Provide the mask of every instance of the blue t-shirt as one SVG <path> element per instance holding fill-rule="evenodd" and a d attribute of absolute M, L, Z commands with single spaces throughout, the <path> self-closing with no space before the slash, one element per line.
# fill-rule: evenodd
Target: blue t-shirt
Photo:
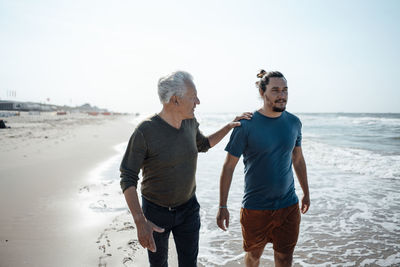
<path fill-rule="evenodd" d="M 276 118 L 267 117 L 256 111 L 251 120 L 241 120 L 241 127 L 236 127 L 230 136 L 230 140 L 225 149 L 229 153 L 236 157 L 240 157 L 243 153 L 243 160 L 245 167 L 245 186 L 242 206 L 247 209 L 266 210 L 274 210 L 284 208 L 298 203 L 298 199 L 295 191 L 292 167 L 292 152 L 295 146 L 301 146 L 301 122 L 296 116 L 286 111 L 282 112 L 281 116 Z"/>

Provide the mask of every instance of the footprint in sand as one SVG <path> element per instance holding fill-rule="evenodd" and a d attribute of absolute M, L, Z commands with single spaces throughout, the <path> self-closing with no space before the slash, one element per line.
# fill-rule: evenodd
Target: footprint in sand
<path fill-rule="evenodd" d="M 111 181 L 103 182 L 102 183 L 103 186 L 107 186 L 113 183 L 115 181 L 109 180 Z"/>
<path fill-rule="evenodd" d="M 129 247 L 134 251 L 135 251 L 137 250 L 139 246 L 138 245 L 138 241 L 136 240 L 131 239 L 128 243 Z"/>
<path fill-rule="evenodd" d="M 81 193 L 85 191 L 88 192 L 90 191 L 89 186 L 84 186 L 79 189 L 79 193 Z"/>
<path fill-rule="evenodd" d="M 116 231 L 120 232 L 123 231 L 127 231 L 135 229 L 135 228 L 131 222 L 124 222 L 124 227 L 121 228 Z"/>
<path fill-rule="evenodd" d="M 123 263 L 125 266 L 125 264 L 133 262 L 132 258 L 128 257 L 126 257 L 123 259 Z"/>
<path fill-rule="evenodd" d="M 105 245 L 102 245 L 98 247 L 100 251 L 101 250 L 104 254 L 106 252 L 106 248 Z"/>
<path fill-rule="evenodd" d="M 135 252 L 140 248 L 138 240 L 134 239 L 125 239 L 125 237 L 128 237 L 130 232 L 135 228 L 133 222 L 126 221 L 129 217 L 129 213 L 127 213 L 116 217 L 113 219 L 111 224 L 101 232 L 96 242 L 96 243 L 101 254 L 99 257 L 99 266 L 107 266 L 107 263 L 110 259 L 110 257 L 114 257 L 113 262 L 116 260 L 121 262 L 123 264 L 120 266 L 133 266 L 133 260 L 135 256 Z"/>

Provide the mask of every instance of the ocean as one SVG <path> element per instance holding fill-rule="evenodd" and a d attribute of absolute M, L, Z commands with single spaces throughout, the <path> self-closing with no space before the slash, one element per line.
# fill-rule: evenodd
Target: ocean
<path fill-rule="evenodd" d="M 301 119 L 303 136 L 302 147 L 307 166 L 311 201 L 310 209 L 302 218 L 299 240 L 294 253 L 293 266 L 400 266 L 400 114 L 344 113 L 294 113 Z M 243 192 L 243 164 L 241 159 L 236 168 L 230 190 L 228 204 L 231 217 L 229 230 L 224 232 L 217 227 L 216 222 L 219 200 L 219 178 L 226 153 L 224 149 L 229 139 L 229 135 L 207 153 L 199 153 L 197 169 L 197 195 L 201 208 L 201 228 L 200 233 L 199 266 L 243 266 L 244 253 L 242 249 L 242 241 L 239 214 Z M 127 206 L 119 188 L 119 165 L 127 143 L 116 146 L 116 155 L 93 170 L 89 184 L 81 188 L 82 202 L 91 212 L 105 214 L 109 219 L 121 218 L 121 214 L 126 214 Z M 211 134 L 238 115 L 230 113 L 206 113 L 195 115 L 205 136 Z M 272 245 L 268 243 L 261 260 L 261 266 L 273 266 L 273 254 Z M 295 177 L 297 194 L 301 200 L 302 191 Z M 138 123 L 143 117 L 137 117 L 132 123 Z"/>

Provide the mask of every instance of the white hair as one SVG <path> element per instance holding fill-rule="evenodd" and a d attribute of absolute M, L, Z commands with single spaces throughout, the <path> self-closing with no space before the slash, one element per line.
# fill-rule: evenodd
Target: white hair
<path fill-rule="evenodd" d="M 183 71 L 176 71 L 164 77 L 161 77 L 158 82 L 158 93 L 161 103 L 165 104 L 169 103 L 171 97 L 175 95 L 181 97 L 184 95 L 187 89 L 186 84 L 188 82 L 193 82 L 193 76 L 187 72 Z"/>

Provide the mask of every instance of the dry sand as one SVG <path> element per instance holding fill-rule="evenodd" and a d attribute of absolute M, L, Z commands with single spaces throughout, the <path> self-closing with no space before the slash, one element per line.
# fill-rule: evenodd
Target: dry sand
<path fill-rule="evenodd" d="M 71 114 L 63 116 L 43 113 L 39 115 L 22 114 L 18 117 L 0 118 L 5 120 L 10 129 L 0 129 L 0 267 L 31 266 L 148 266 L 146 252 L 138 243 L 134 225 L 129 213 L 124 214 L 125 218 L 113 218 L 99 217 L 88 221 L 87 214 L 80 208 L 79 197 L 79 189 L 87 183 L 88 173 L 98 164 L 116 153 L 112 146 L 123 142 L 127 142 L 135 126 L 131 123 L 133 116 L 100 116 L 92 117 L 85 114 Z"/>

